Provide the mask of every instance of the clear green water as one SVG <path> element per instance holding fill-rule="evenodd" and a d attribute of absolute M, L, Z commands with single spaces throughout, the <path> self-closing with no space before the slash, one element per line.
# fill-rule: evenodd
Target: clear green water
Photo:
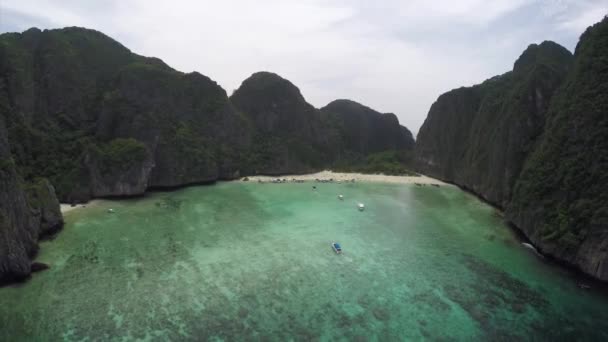
<path fill-rule="evenodd" d="M 21 286 L 0 288 L 0 341 L 25 340 L 278 340 L 505 340 L 608 340 L 608 298 L 600 292 L 580 290 L 567 272 L 547 264 L 520 245 L 492 208 L 456 188 L 381 184 L 320 184 L 315 192 L 309 184 L 266 184 L 222 183 L 214 186 L 194 187 L 170 193 L 153 193 L 139 200 L 105 201 L 98 206 L 68 213 L 66 229 L 53 241 L 43 243 L 39 260 L 52 266 Z M 339 256 L 330 249 L 330 242 L 336 240 L 343 244 L 344 254 Z M 356 210 L 358 200 L 367 204 L 364 213 Z M 337 194 L 344 194 L 346 200 L 338 201 Z"/>

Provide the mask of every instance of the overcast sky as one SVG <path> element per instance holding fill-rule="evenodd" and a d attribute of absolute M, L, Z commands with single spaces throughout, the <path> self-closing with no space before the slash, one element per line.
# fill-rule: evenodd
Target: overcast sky
<path fill-rule="evenodd" d="M 529 44 L 551 39 L 573 51 L 579 36 L 588 26 L 601 20 L 608 12 L 608 0 L 384 0 L 380 1 L 358 0 L 214 0 L 163 1 L 153 0 L 108 0 L 92 1 L 70 0 L 0 0 L 0 32 L 21 31 L 34 26 L 42 29 L 69 26 L 83 26 L 104 32 L 138 54 L 159 57 L 172 67 L 184 72 L 197 71 L 214 79 L 230 94 L 246 78 L 256 71 L 273 71 L 288 79 L 298 86 L 307 100 L 319 108 L 338 98 L 352 99 L 382 112 L 395 112 L 401 123 L 416 133 L 423 122 L 430 106 L 440 94 L 454 88 L 476 84 L 490 77 L 510 70 L 514 61 Z"/>

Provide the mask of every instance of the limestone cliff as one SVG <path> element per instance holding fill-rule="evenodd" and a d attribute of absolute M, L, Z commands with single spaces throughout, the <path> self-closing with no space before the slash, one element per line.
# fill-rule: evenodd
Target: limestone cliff
<path fill-rule="evenodd" d="M 110 38 L 96 31 L 78 28 L 67 28 L 58 30 L 29 30 L 21 34 L 3 34 L 0 39 L 0 77 L 4 78 L 9 98 L 9 109 L 5 115 L 10 137 L 22 143 L 11 146 L 13 156 L 20 174 L 27 180 L 41 176 L 48 177 L 57 188 L 58 195 L 64 202 L 84 201 L 92 197 L 135 195 L 141 194 L 149 187 L 170 187 L 193 183 L 213 181 L 219 178 L 233 178 L 239 174 L 241 152 L 249 142 L 249 128 L 245 119 L 236 113 L 223 89 L 210 79 L 197 73 L 185 74 L 172 69 L 158 59 L 138 56 Z M 131 152 L 121 149 L 120 141 L 140 142 L 144 157 L 137 160 L 115 154 Z M 107 162 L 116 164 L 124 161 L 123 165 L 106 166 Z"/>
<path fill-rule="evenodd" d="M 458 184 L 478 194 L 487 200 L 503 208 L 509 202 L 513 185 L 519 174 L 525 158 L 532 147 L 536 138 L 543 130 L 547 108 L 552 97 L 565 78 L 572 62 L 572 56 L 566 49 L 552 42 L 529 46 L 517 61 L 512 71 L 493 78 L 473 87 L 456 89 L 440 96 L 430 109 L 428 116 L 419 132 L 416 148 L 416 161 L 418 169 L 424 173 Z"/>
<path fill-rule="evenodd" d="M 578 267 L 588 274 L 603 280 L 608 280 L 608 17 L 601 22 L 586 30 L 576 48 L 574 65 L 568 77 L 554 98 L 547 114 L 546 126 L 537 146 L 528 157 L 515 186 L 512 200 L 507 207 L 507 218 L 521 228 L 532 241 L 539 246 L 543 252 Z"/>
<path fill-rule="evenodd" d="M 230 98 L 237 110 L 247 117 L 254 129 L 253 143 L 248 162 L 253 173 L 273 174 L 302 173 L 313 171 L 323 167 L 329 159 L 326 148 L 332 145 L 327 128 L 322 124 L 320 112 L 306 101 L 298 88 L 289 81 L 275 74 L 268 72 L 259 72 L 246 79 Z"/>
<path fill-rule="evenodd" d="M 407 128 L 400 125 L 396 116 L 391 113 L 382 114 L 370 108 L 350 100 L 336 100 L 321 109 L 324 119 L 329 127 L 333 128 L 337 138 L 335 139 L 338 144 L 337 151 L 338 155 L 334 158 L 335 162 L 345 158 L 355 158 L 385 151 L 413 151 L 415 142 L 411 132 Z"/>
<path fill-rule="evenodd" d="M 440 96 L 430 109 L 429 114 L 419 134 L 416 149 L 416 163 L 419 170 L 433 176 L 458 184 L 506 210 L 506 219 L 514 224 L 544 253 L 573 266 L 599 279 L 608 280 L 608 138 L 608 17 L 582 34 L 573 58 L 564 48 L 550 42 L 530 46 L 517 61 L 512 72 L 496 77 L 474 87 L 457 89 Z"/>
<path fill-rule="evenodd" d="M 35 184 L 29 185 L 25 191 L 25 186 L 15 170 L 15 165 L 10 153 L 4 121 L 0 114 L 0 284 L 26 278 L 31 273 L 31 263 L 30 259 L 38 250 L 38 238 L 51 234 L 61 228 L 63 220 L 59 210 L 59 204 L 55 196 L 53 187 L 45 180 L 40 180 Z"/>

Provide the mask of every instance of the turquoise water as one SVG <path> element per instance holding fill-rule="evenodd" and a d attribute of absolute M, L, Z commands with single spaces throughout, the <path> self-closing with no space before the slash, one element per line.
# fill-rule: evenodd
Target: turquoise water
<path fill-rule="evenodd" d="M 521 246 L 494 209 L 454 187 L 375 184 L 317 184 L 317 191 L 311 190 L 311 184 L 257 184 L 232 182 L 165 193 L 152 193 L 141 199 L 102 202 L 98 205 L 68 213 L 66 227 L 55 240 L 43 243 L 38 260 L 52 266 L 21 286 L 0 288 L 0 341 L 37 340 L 277 340 L 507 340 L 608 340 L 608 297 L 594 289 L 583 291 L 567 271 L 549 264 Z M 343 245 L 344 255 L 334 255 L 329 244 L 337 240 Z M 366 203 L 366 210 L 360 213 L 355 207 L 358 202 Z M 337 199 L 337 194 L 344 194 L 344 202 Z"/>

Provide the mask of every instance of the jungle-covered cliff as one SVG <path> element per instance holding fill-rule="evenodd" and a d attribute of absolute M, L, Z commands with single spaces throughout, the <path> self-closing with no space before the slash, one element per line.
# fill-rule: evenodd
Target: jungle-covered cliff
<path fill-rule="evenodd" d="M 601 22 L 589 28 L 582 36 L 575 50 L 575 62 L 565 82 L 555 95 L 548 112 L 545 128 L 538 140 L 536 148 L 529 155 L 514 188 L 512 200 L 507 207 L 507 218 L 521 228 L 532 241 L 543 248 L 544 252 L 577 266 L 587 273 L 603 280 L 608 280 L 608 17 Z"/>
<path fill-rule="evenodd" d="M 608 158 L 608 18 L 583 33 L 573 56 L 564 48 L 552 42 L 529 46 L 516 62 L 512 71 L 472 87 L 456 89 L 440 96 L 430 109 L 428 116 L 419 133 L 415 153 L 416 168 L 422 172 L 456 184 L 477 194 L 506 211 L 506 219 L 520 228 L 542 252 L 570 264 L 599 279 L 608 280 Z"/>
<path fill-rule="evenodd" d="M 380 172 L 387 174 L 410 174 L 413 150 L 415 143 L 412 133 L 405 127 L 399 125 L 396 115 L 392 113 L 380 113 L 366 106 L 350 100 L 341 99 L 333 101 L 321 109 L 322 117 L 327 127 L 331 128 L 331 136 L 333 140 L 332 158 L 334 169 L 342 171 L 367 172 L 369 173 Z"/>
<path fill-rule="evenodd" d="M 62 227 L 63 221 L 58 201 L 55 195 L 54 189 L 46 179 L 39 178 L 25 184 L 17 173 L 14 161 L 10 153 L 8 135 L 5 126 L 4 118 L 0 115 L 0 284 L 9 281 L 25 279 L 31 273 L 31 264 L 30 260 L 37 252 L 39 239 L 53 234 Z M 0 96 L 0 110 L 5 111 L 7 107 L 7 98 L 4 91 Z"/>
<path fill-rule="evenodd" d="M 307 102 L 295 85 L 275 74 L 264 72 L 253 74 L 230 98 L 216 82 L 196 72 L 185 73 L 174 70 L 159 59 L 137 55 L 116 41 L 97 31 L 73 27 L 55 30 L 30 29 L 22 33 L 0 34 L 0 282 L 28 277 L 31 269 L 29 260 L 36 252 L 38 239 L 59 230 L 63 223 L 58 201 L 76 203 L 97 197 L 142 195 L 148 188 L 166 188 L 233 178 L 258 173 L 270 174 L 303 173 L 333 166 L 342 149 L 351 149 L 350 142 L 343 142 L 336 128 L 323 119 L 322 113 Z M 386 139 L 399 140 L 390 136 L 407 130 L 394 118 L 388 122 L 364 126 L 372 130 L 390 130 Z M 381 151 L 370 139 L 363 151 Z M 412 150 L 412 145 L 385 145 L 389 148 Z M 360 120 L 359 115 L 345 113 L 345 120 Z M 379 132 L 370 132 L 369 136 L 382 136 Z"/>
<path fill-rule="evenodd" d="M 328 133 L 330 129 L 323 125 L 319 110 L 306 102 L 299 89 L 289 81 L 273 73 L 267 72 L 258 72 L 246 79 L 230 98 L 235 107 L 249 119 L 254 131 L 251 148 L 249 151 L 247 163 L 253 173 L 274 174 L 297 173 L 303 173 L 317 170 L 330 163 L 331 154 L 327 150 L 327 146 L 331 146 L 332 142 Z"/>
<path fill-rule="evenodd" d="M 503 207 L 510 200 L 512 188 L 526 157 L 536 138 L 543 130 L 547 110 L 552 97 L 565 78 L 572 63 L 572 55 L 568 50 L 552 42 L 544 42 L 538 45 L 530 45 L 516 62 L 512 71 L 490 79 L 476 86 L 456 89 L 440 96 L 431 107 L 428 116 L 419 132 L 416 149 L 417 166 L 422 172 L 460 185 L 480 195 L 489 201 Z"/>
<path fill-rule="evenodd" d="M 75 28 L 57 30 L 29 30 L 21 34 L 3 34 L 0 39 L 0 76 L 6 85 L 10 107 L 5 115 L 10 139 L 12 152 L 18 171 L 26 181 L 42 175 L 50 180 L 62 201 L 83 201 L 93 197 L 135 195 L 143 193 L 148 186 L 173 186 L 233 177 L 238 170 L 234 165 L 239 155 L 233 151 L 247 145 L 248 130 L 245 120 L 234 111 L 224 90 L 208 78 L 197 73 L 185 74 L 172 69 L 157 59 L 138 56 L 107 36 L 95 31 Z"/>

